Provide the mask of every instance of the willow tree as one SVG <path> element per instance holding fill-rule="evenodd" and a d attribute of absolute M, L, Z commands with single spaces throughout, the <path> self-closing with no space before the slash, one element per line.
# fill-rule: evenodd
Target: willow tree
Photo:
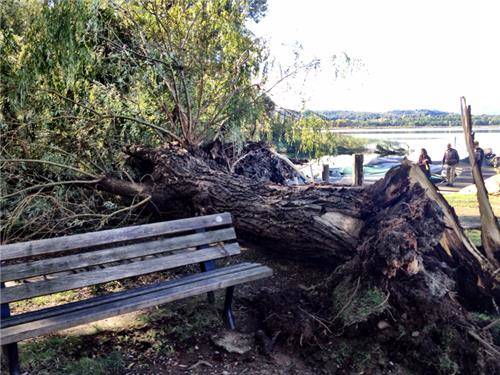
<path fill-rule="evenodd" d="M 333 123 L 312 112 L 310 113 L 287 113 L 283 111 L 285 113 L 277 113 L 272 116 L 271 124 L 269 131 L 265 135 L 275 144 L 286 153 L 296 157 L 319 158 L 323 156 L 334 155 L 341 153 L 350 153 L 363 151 L 366 141 L 364 140 L 332 132 Z"/>
<path fill-rule="evenodd" d="M 104 174 L 129 180 L 139 178 L 125 163 L 127 156 L 120 150 L 129 143 L 156 146 L 168 141 L 174 141 L 186 147 L 196 147 L 215 140 L 245 138 L 245 132 L 254 128 L 264 108 L 264 98 L 253 80 L 265 56 L 263 45 L 245 28 L 247 20 L 261 17 L 266 5 L 263 1 L 227 0 L 205 1 L 121 1 L 81 0 L 44 2 L 4 0 L 2 8 L 1 107 L 2 143 L 3 174 L 4 236 L 15 238 L 16 227 L 26 229 L 26 224 L 58 223 L 35 235 L 60 233 L 81 229 L 89 225 L 106 224 L 111 214 L 114 221 L 127 218 L 131 211 L 115 211 L 139 203 L 135 200 L 127 202 L 86 189 L 89 184 L 82 176 L 94 181 Z"/>

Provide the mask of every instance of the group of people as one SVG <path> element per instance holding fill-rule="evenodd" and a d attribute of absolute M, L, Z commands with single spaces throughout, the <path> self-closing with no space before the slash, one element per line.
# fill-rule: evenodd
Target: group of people
<path fill-rule="evenodd" d="M 442 166 L 446 173 L 446 186 L 453 186 L 455 181 L 456 173 L 456 167 L 460 160 L 457 150 L 453 148 L 451 144 L 448 144 L 443 157 L 442 162 Z M 430 179 L 431 175 L 431 167 L 432 161 L 425 148 L 422 148 L 418 161 L 418 164 L 427 177 Z M 485 156 L 484 150 L 479 146 L 479 142 L 475 141 L 474 144 L 475 159 L 476 163 L 479 167 L 480 173 Z"/>

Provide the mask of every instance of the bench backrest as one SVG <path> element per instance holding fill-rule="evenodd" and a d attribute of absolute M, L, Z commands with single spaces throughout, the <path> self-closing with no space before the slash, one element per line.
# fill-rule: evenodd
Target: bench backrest
<path fill-rule="evenodd" d="M 10 281 L 22 281 L 13 285 L 2 288 L 0 299 L 2 304 L 35 297 L 165 270 L 190 264 L 198 263 L 237 254 L 240 250 L 229 212 L 212 215 L 87 233 L 62 237 L 10 244 L 0 246 L 0 277 L 2 283 Z"/>

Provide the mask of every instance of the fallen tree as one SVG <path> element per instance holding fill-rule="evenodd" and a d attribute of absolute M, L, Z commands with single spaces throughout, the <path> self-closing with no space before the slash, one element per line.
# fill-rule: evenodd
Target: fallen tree
<path fill-rule="evenodd" d="M 295 258 L 298 262 L 319 263 L 333 275 L 316 289 L 316 297 L 311 299 L 310 310 L 305 313 L 301 310 L 291 317 L 298 319 L 320 316 L 312 325 L 330 335 L 349 331 L 352 337 L 364 337 L 368 334 L 378 339 L 379 326 L 400 326 L 411 332 L 423 332 L 421 338 L 405 335 L 403 341 L 407 349 L 421 354 L 432 364 L 424 369 L 431 371 L 436 368 L 435 353 L 441 351 L 464 372 L 479 366 L 486 372 L 496 370 L 494 358 L 498 351 L 489 332 L 481 330 L 468 311 L 479 311 L 497 314 L 500 301 L 498 264 L 488 258 L 467 239 L 453 210 L 420 170 L 408 162 L 390 170 L 383 179 L 369 187 L 350 187 L 321 184 L 286 186 L 269 180 L 282 182 L 294 176 L 294 170 L 285 161 L 263 146 L 252 146 L 240 155 L 230 155 L 216 146 L 188 150 L 174 142 L 155 149 L 138 146 L 127 148 L 128 162 L 140 177 L 135 182 L 106 176 L 93 183 L 96 188 L 134 202 L 134 207 L 146 205 L 158 220 L 227 211 L 231 212 L 239 236 L 263 246 L 267 254 Z M 267 320 L 269 335 L 277 334 L 273 330 L 281 327 L 283 336 L 287 337 L 286 328 L 296 327 L 290 321 L 276 321 L 277 317 Z M 453 341 L 425 342 L 442 331 L 451 334 Z M 384 340 L 400 338 L 401 331 L 384 329 Z M 302 343 L 304 332 L 290 332 L 291 337 L 297 333 Z M 386 349 L 399 353 L 397 344 Z M 291 300 L 281 307 L 290 310 Z M 275 316 L 289 316 L 278 311 Z M 270 296 L 271 301 L 278 300 L 278 296 Z M 259 170 L 260 163 L 267 171 Z"/>
<path fill-rule="evenodd" d="M 253 241 L 270 245 L 271 250 L 284 255 L 307 258 L 311 260 L 326 261 L 331 264 L 338 264 L 352 257 L 353 252 L 357 245 L 367 209 L 369 198 L 361 189 L 341 188 L 326 185 L 320 186 L 315 185 L 291 187 L 268 183 L 242 175 L 228 173 L 222 166 L 210 165 L 207 160 L 199 155 L 195 156 L 186 150 L 175 145 L 170 145 L 161 149 L 153 150 L 139 147 L 129 148 L 127 152 L 135 165 L 139 167 L 151 180 L 141 184 L 109 178 L 102 179 L 98 185 L 101 189 L 123 196 L 131 196 L 151 197 L 151 205 L 163 217 L 174 217 L 228 211 L 232 213 L 239 234 Z"/>
<path fill-rule="evenodd" d="M 425 268 L 425 257 L 433 257 L 453 267 L 467 267 L 467 281 L 460 284 L 466 297 L 488 297 L 498 294 L 497 284 L 499 275 L 495 271 L 499 266 L 487 259 L 465 236 L 452 209 L 417 168 L 408 163 L 390 171 L 384 179 L 369 187 L 362 188 L 328 185 L 285 186 L 245 176 L 247 169 L 229 174 L 225 163 L 202 150 L 189 151 L 174 143 L 158 149 L 131 147 L 126 150 L 132 164 L 144 174 L 141 184 L 105 177 L 98 184 L 99 188 L 122 196 L 148 198 L 150 206 L 161 217 L 176 217 L 227 211 L 232 212 L 239 235 L 251 241 L 265 245 L 269 252 L 302 260 L 315 261 L 334 266 L 342 264 L 365 252 L 370 254 L 382 274 L 390 279 L 400 273 L 415 274 Z M 252 158 L 261 163 L 262 159 L 253 154 Z M 257 167 L 253 165 L 250 169 L 254 175 Z M 268 159 L 273 155 L 266 152 Z"/>
<path fill-rule="evenodd" d="M 285 297 L 272 295 L 262 299 L 262 311 L 273 310 L 273 318 L 264 321 L 269 336 L 280 335 L 301 343 L 316 336 L 313 332 L 322 331 L 328 344 L 332 334 L 351 333 L 347 336 L 380 341 L 401 362 L 421 361 L 420 370 L 437 371 L 448 361 L 463 372 L 498 371 L 495 359 L 499 352 L 489 332 L 481 330 L 468 311 L 481 311 L 497 314 L 500 301 L 498 265 L 473 245 L 464 233 L 453 210 L 417 166 L 407 162 L 389 171 L 385 178 L 371 186 L 362 188 L 317 184 L 289 187 L 249 177 L 263 174 L 257 173 L 258 166 L 252 165 L 229 173 L 225 162 L 200 151 L 189 151 L 172 143 L 159 149 L 135 147 L 126 150 L 131 160 L 150 180 L 137 184 L 105 178 L 100 181 L 99 188 L 124 196 L 151 197 L 151 207 L 161 216 L 169 217 L 227 211 L 231 212 L 239 235 L 255 243 L 262 244 L 267 254 L 291 257 L 300 262 L 318 262 L 334 271 L 331 277 L 315 291 L 316 296 L 298 294 L 301 300 L 310 300 L 310 310 L 305 312 L 298 303 L 289 314 L 294 299 L 280 305 L 272 303 Z M 263 164 L 277 167 L 272 170 L 277 173 L 284 168 L 277 159 Z M 402 360 L 399 344 L 412 354 Z M 262 157 L 253 149 L 251 157 L 262 163 Z M 272 152 L 262 151 L 268 158 L 273 158 Z"/>

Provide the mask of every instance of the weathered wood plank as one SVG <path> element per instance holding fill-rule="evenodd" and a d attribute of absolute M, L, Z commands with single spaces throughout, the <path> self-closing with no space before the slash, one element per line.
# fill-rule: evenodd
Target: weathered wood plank
<path fill-rule="evenodd" d="M 146 242 L 122 246 L 90 252 L 65 256 L 61 257 L 28 262 L 1 267 L 1 271 L 0 278 L 2 282 L 23 279 L 30 277 L 59 272 L 85 267 L 108 263 L 128 259 L 191 247 L 232 240 L 236 239 L 235 229 L 231 227 L 208 232 L 204 232 L 178 237 L 169 238 Z"/>
<path fill-rule="evenodd" d="M 3 289 L 0 297 L 1 303 L 8 303 L 34 297 L 83 287 L 145 274 L 156 272 L 181 266 L 191 264 L 238 254 L 240 250 L 238 243 L 232 243 L 199 250 L 195 250 L 137 262 L 129 264 L 124 264 L 99 270 L 76 274 L 58 277 L 50 280 L 24 284 L 10 287 Z"/>
<path fill-rule="evenodd" d="M 256 265 L 256 267 L 245 271 L 228 274 L 207 280 L 203 280 L 173 287 L 166 291 L 164 290 L 143 295 L 123 301 L 117 301 L 104 305 L 97 306 L 67 314 L 60 315 L 56 317 L 48 318 L 28 323 L 1 329 L 2 344 L 6 344 L 20 341 L 28 338 L 37 336 L 91 322 L 131 312 L 185 298 L 193 296 L 270 276 L 272 275 L 272 270 L 264 266 Z"/>
<path fill-rule="evenodd" d="M 14 259 L 32 256 L 95 246 L 151 237 L 160 235 L 180 233 L 186 231 L 231 224 L 231 217 L 229 213 L 216 214 L 184 219 L 114 229 L 60 237 L 33 241 L 9 244 L 0 246 L 0 259 L 5 260 Z"/>
<path fill-rule="evenodd" d="M 205 280 L 227 274 L 246 270 L 255 267 L 256 263 L 250 263 L 246 262 L 230 266 L 216 269 L 211 271 L 187 275 L 177 279 L 160 282 L 154 284 L 96 297 L 69 303 L 11 316 L 7 319 L 0 320 L 0 327 L 4 328 L 33 321 L 70 313 L 76 311 L 108 303 L 113 302 L 167 289 L 176 286 L 188 284 L 197 281 Z"/>

